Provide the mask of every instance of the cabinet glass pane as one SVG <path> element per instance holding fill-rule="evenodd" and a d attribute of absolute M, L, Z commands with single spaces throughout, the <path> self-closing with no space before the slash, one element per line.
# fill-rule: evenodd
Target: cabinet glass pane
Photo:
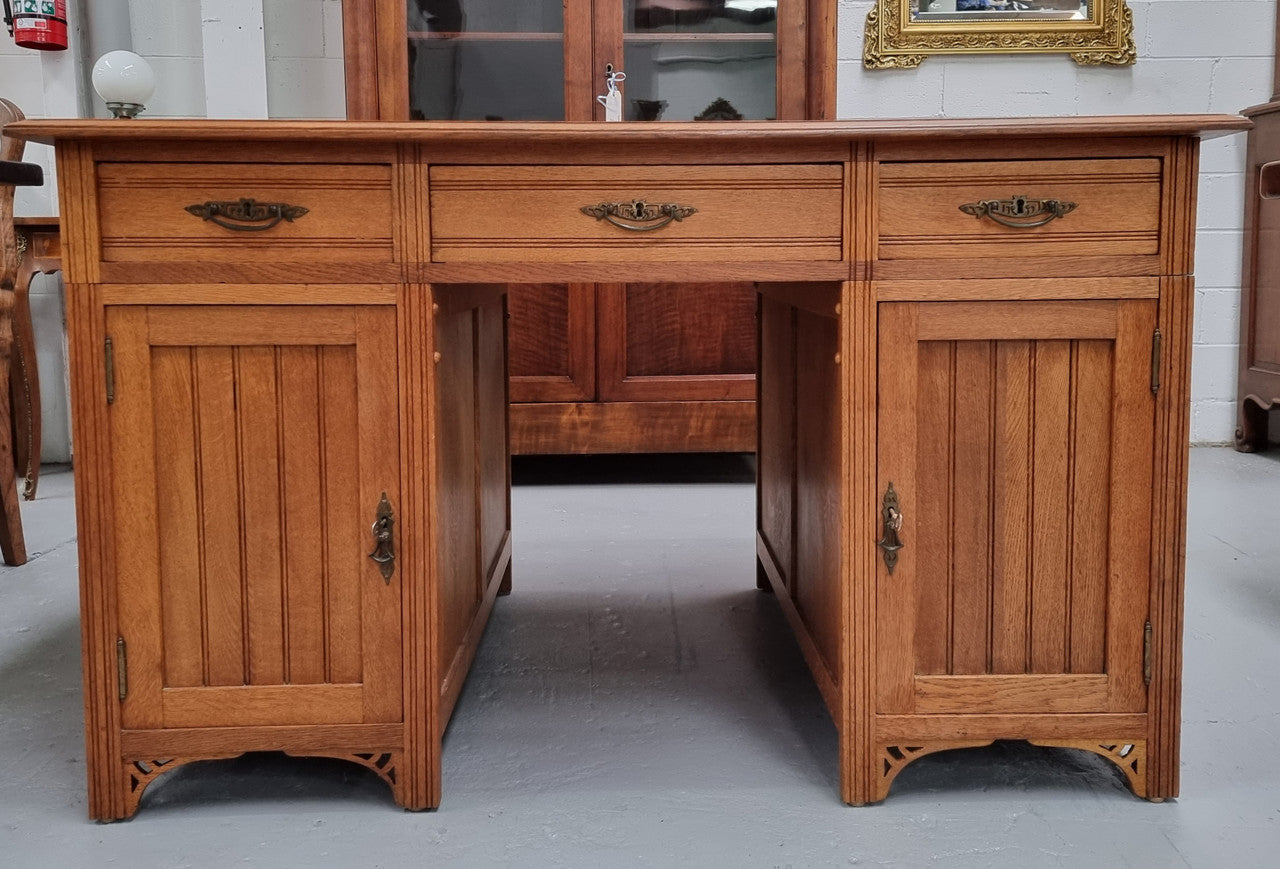
<path fill-rule="evenodd" d="M 561 120 L 564 116 L 564 34 L 562 0 L 522 0 L 518 3 L 499 0 L 407 0 L 410 118 L 421 120 Z"/>
<path fill-rule="evenodd" d="M 694 120 L 769 119 L 776 118 L 777 0 L 624 0 L 624 34 L 625 108 L 627 120 Z"/>

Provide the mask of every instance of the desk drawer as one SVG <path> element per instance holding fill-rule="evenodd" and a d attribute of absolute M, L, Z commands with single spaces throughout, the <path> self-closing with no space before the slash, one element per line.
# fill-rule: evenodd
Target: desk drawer
<path fill-rule="evenodd" d="M 430 170 L 433 261 L 658 262 L 841 260 L 843 253 L 843 166 L 839 164 L 804 165 L 658 166 L 527 166 L 511 167 L 437 166 Z"/>
<path fill-rule="evenodd" d="M 878 260 L 1001 259 L 1097 256 L 1115 257 L 1156 255 L 1160 252 L 1161 161 L 1152 159 L 1122 159 L 917 162 L 882 163 L 879 168 Z M 1047 200 L 1061 203 L 1062 216 L 1054 218 L 1042 203 Z M 984 201 L 996 214 L 981 213 Z"/>
<path fill-rule="evenodd" d="M 102 262 L 263 263 L 389 263 L 394 261 L 392 180 L 390 164 L 287 164 L 155 163 L 103 162 L 98 167 Z M 246 210 L 241 201 L 249 200 L 252 206 Z"/>

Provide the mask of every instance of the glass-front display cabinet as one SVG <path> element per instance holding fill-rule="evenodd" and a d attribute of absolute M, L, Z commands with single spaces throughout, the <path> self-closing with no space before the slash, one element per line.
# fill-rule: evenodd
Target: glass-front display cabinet
<path fill-rule="evenodd" d="M 821 119 L 834 116 L 834 0 L 359 0 L 345 0 L 344 15 L 349 119 L 605 122 L 610 75 L 619 92 L 616 110 L 625 122 Z M 514 285 L 509 296 L 511 432 L 514 453 L 603 453 L 755 450 L 756 299 L 753 287 L 743 283 L 647 284 Z"/>

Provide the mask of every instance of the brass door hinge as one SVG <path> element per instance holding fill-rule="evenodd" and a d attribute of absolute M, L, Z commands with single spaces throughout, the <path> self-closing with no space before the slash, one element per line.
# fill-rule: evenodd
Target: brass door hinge
<path fill-rule="evenodd" d="M 106 337 L 104 346 L 105 380 L 106 398 L 108 405 L 114 404 L 115 395 L 114 372 L 114 356 L 113 343 L 111 337 Z"/>
<path fill-rule="evenodd" d="M 1154 395 L 1158 395 L 1160 387 L 1160 377 L 1162 346 L 1162 333 L 1158 328 L 1153 335 L 1151 361 L 1151 389 Z"/>
<path fill-rule="evenodd" d="M 116 644 L 118 691 L 119 700 L 124 701 L 127 695 L 128 690 L 127 667 L 127 652 L 126 643 L 123 637 L 118 637 Z"/>
<path fill-rule="evenodd" d="M 1150 621 L 1145 622 L 1144 631 L 1143 675 L 1145 685 L 1150 686 L 1152 678 L 1152 651 L 1153 629 Z"/>

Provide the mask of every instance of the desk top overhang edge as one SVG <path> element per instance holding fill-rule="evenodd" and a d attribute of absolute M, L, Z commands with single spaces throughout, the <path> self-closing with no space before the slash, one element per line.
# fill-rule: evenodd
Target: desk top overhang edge
<path fill-rule="evenodd" d="M 1245 116 L 1225 114 L 1180 114 L 1025 118 L 855 120 L 831 122 L 661 122 L 595 123 L 455 122 L 451 121 L 395 122 L 263 120 L 26 120 L 6 126 L 7 132 L 33 142 L 84 141 L 174 140 L 248 143 L 308 140 L 352 143 L 386 143 L 455 144 L 503 142 L 508 145 L 585 144 L 701 144 L 766 142 L 913 141 L 941 138 L 960 139 L 1071 137 L 1195 136 L 1209 138 L 1245 131 L 1253 126 Z"/>

